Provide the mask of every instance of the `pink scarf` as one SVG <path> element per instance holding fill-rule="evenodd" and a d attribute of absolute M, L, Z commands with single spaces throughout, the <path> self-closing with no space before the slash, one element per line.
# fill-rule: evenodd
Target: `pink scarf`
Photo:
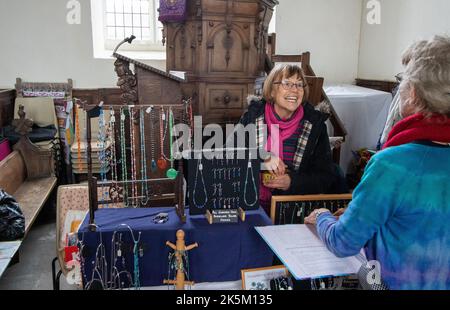
<path fill-rule="evenodd" d="M 267 143 L 265 147 L 266 151 L 270 152 L 271 151 L 283 161 L 283 142 L 294 134 L 304 116 L 304 110 L 301 104 L 289 120 L 279 120 L 276 115 L 273 103 L 266 103 L 265 108 L 265 120 L 268 130 L 268 136 Z M 271 197 L 271 190 L 263 185 L 261 177 L 260 186 L 260 200 L 263 204 L 270 203 Z"/>

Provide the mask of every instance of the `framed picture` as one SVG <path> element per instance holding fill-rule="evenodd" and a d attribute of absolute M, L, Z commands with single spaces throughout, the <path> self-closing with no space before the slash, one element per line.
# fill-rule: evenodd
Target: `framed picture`
<path fill-rule="evenodd" d="M 263 268 L 241 270 L 242 282 L 242 290 L 270 290 L 270 280 L 283 276 L 288 276 L 288 271 L 285 266 L 281 265 L 279 266 L 275 266 Z"/>

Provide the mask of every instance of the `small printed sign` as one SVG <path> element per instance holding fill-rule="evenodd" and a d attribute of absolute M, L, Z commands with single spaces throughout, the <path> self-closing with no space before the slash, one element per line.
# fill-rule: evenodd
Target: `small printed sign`
<path fill-rule="evenodd" d="M 238 223 L 238 217 L 239 215 L 238 210 L 234 209 L 231 209 L 227 210 L 211 210 L 212 218 L 212 222 L 215 223 Z"/>

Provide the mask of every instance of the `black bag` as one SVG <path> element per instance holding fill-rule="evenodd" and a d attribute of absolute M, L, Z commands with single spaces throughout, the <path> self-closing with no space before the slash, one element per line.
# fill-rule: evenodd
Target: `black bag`
<path fill-rule="evenodd" d="M 4 190 L 0 189 L 0 241 L 11 241 L 19 239 L 23 237 L 25 232 L 25 219 L 17 201 L 10 195 L 5 192 Z"/>

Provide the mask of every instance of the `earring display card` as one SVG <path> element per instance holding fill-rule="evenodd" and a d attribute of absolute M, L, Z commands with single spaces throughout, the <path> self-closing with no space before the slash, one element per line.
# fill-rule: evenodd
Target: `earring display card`
<path fill-rule="evenodd" d="M 259 208 L 259 184 L 260 160 L 255 156 L 250 156 L 249 150 L 214 150 L 214 157 L 211 150 L 203 150 L 202 153 L 194 153 L 188 163 L 188 193 L 190 214 L 193 215 L 205 214 L 207 210 L 236 210 L 240 208 L 244 210 L 255 210 Z"/>

